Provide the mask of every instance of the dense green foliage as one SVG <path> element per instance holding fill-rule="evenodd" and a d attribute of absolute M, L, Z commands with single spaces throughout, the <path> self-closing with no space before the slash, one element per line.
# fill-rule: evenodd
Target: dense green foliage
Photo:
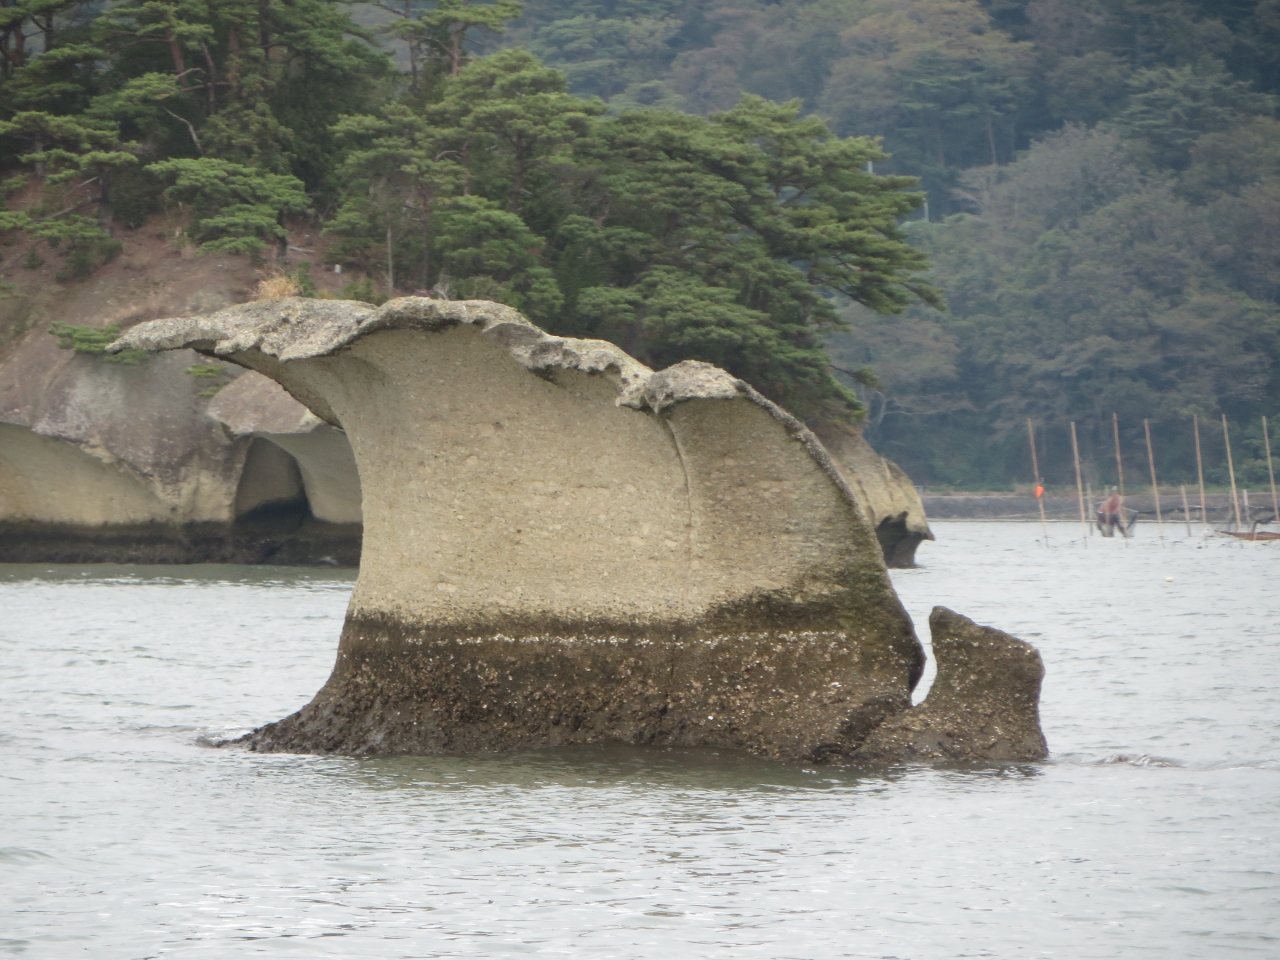
<path fill-rule="evenodd" d="M 838 135 L 879 135 L 890 158 L 875 169 L 921 177 L 934 223 L 910 223 L 912 241 L 937 264 L 931 279 L 949 298 L 948 314 L 918 307 L 888 319 L 851 307 L 854 331 L 831 338 L 840 369 L 874 368 L 885 389 L 862 390 L 871 402 L 868 436 L 924 483 L 996 487 L 1031 479 L 1024 418 L 1040 421 L 1043 467 L 1054 482 L 1073 482 L 1067 423 L 1079 421 L 1087 469 L 1096 483 L 1116 479 L 1109 457 L 1111 412 L 1118 413 L 1133 475 L 1145 475 L 1142 419 L 1151 419 L 1158 458 L 1172 480 L 1192 472 L 1190 416 L 1214 423 L 1223 412 L 1237 422 L 1244 479 L 1266 482 L 1258 416 L 1280 414 L 1280 344 L 1276 324 L 1280 277 L 1275 228 L 1280 224 L 1280 128 L 1273 118 L 1280 81 L 1280 5 L 1273 0 L 731 0 L 529 0 L 527 16 L 500 41 L 525 45 L 566 71 L 576 92 L 603 97 L 614 110 L 651 102 L 700 113 L 728 108 L 745 92 L 776 100 L 800 99 L 805 110 L 825 115 Z M 1226 480 L 1220 428 L 1205 444 L 1212 479 Z"/>
<path fill-rule="evenodd" d="M 61 255 L 66 279 L 84 276 L 114 253 L 114 225 L 133 226 L 164 205 L 187 212 L 192 241 L 257 257 L 285 255 L 285 228 L 299 216 L 318 220 L 355 276 L 345 294 L 377 302 L 394 292 L 504 299 L 556 333 L 609 338 L 655 366 L 694 357 L 726 366 L 808 419 L 850 419 L 869 406 L 868 437 L 926 483 L 984 487 L 1029 479 L 1024 418 L 1038 420 L 1048 479 L 1071 481 L 1067 422 L 1077 420 L 1090 477 L 1108 483 L 1111 413 L 1140 474 L 1143 418 L 1150 419 L 1162 468 L 1175 480 L 1189 476 L 1192 413 L 1210 427 L 1223 412 L 1239 424 L 1241 476 L 1263 477 L 1258 416 L 1280 417 L 1280 122 L 1280 2 L 1273 0 L 711 0 L 394 0 L 349 8 L 331 0 L 132 0 L 104 7 L 78 0 L 16 0 L 0 9 L 0 161 L 12 199 L 0 227 L 26 238 L 26 266 Z M 1212 480 L 1221 474 L 1221 433 L 1205 440 Z"/>
<path fill-rule="evenodd" d="M 837 135 L 883 136 L 891 171 L 922 177 L 938 212 L 960 209 L 948 192 L 968 167 L 1009 162 L 1033 140 L 1068 123 L 1091 125 L 1135 107 L 1134 118 L 1173 103 L 1165 97 L 1197 96 L 1191 67 L 1225 65 L 1232 80 L 1245 85 L 1234 97 L 1280 92 L 1280 7 L 1272 0 L 644 0 L 527 0 L 525 17 L 491 42 L 525 46 L 566 73 L 574 93 L 601 97 L 615 109 L 655 103 L 703 114 L 730 108 L 747 92 L 780 102 L 799 98 L 805 111 L 826 115 Z M 1195 135 L 1206 131 L 1195 113 L 1183 117 Z"/>
<path fill-rule="evenodd" d="M 85 275 L 113 253 L 115 225 L 135 226 L 165 204 L 187 215 L 186 238 L 210 250 L 288 262 L 288 228 L 298 217 L 313 217 L 338 242 L 332 254 L 363 273 L 344 292 L 374 301 L 405 292 L 509 302 L 553 332 L 611 339 L 655 366 L 694 358 L 722 364 L 805 418 L 852 421 L 862 412 L 859 398 L 832 371 L 822 337 L 843 324 L 838 307 L 851 301 L 888 314 L 941 299 L 920 277 L 928 264 L 900 232 L 900 222 L 922 203 L 911 178 L 870 172 L 886 155 L 869 139 L 838 137 L 796 103 L 781 105 L 750 95 L 706 118 L 664 108 L 607 113 L 603 100 L 571 93 L 564 73 L 518 47 L 481 55 L 481 41 L 498 39 L 523 7 L 517 0 L 438 0 L 384 5 L 380 36 L 405 51 L 408 71 L 398 72 L 374 32 L 358 27 L 338 0 L 127 0 L 104 7 L 72 0 L 21 0 L 0 18 L 0 162 L 20 176 L 7 181 L 22 200 L 1 215 L 0 228 L 26 232 L 29 265 L 38 267 L 42 244 L 67 254 L 67 278 Z M 292 276 L 303 294 L 315 291 L 308 267 Z M 27 42 L 40 27 L 39 50 Z"/>
<path fill-rule="evenodd" d="M 135 365 L 147 359 L 148 355 L 145 351 L 134 349 L 123 350 L 113 354 L 105 354 L 106 347 L 120 336 L 121 328 L 117 323 L 101 327 L 68 324 L 64 322 L 54 322 L 48 332 L 57 338 L 59 348 L 103 357 L 106 361 L 127 365 Z"/>
<path fill-rule="evenodd" d="M 855 333 L 836 347 L 847 364 L 873 362 L 892 386 L 894 407 L 878 404 L 871 429 L 877 441 L 914 467 L 920 476 L 965 485 L 988 484 L 1027 474 L 1025 417 L 1039 420 L 1054 454 L 1046 458 L 1053 480 L 1072 482 L 1067 422 L 1079 421 L 1086 460 L 1103 468 L 1094 478 L 1111 477 L 1111 413 L 1118 412 L 1135 469 L 1146 460 L 1141 420 L 1151 419 L 1170 478 L 1188 479 L 1193 468 L 1189 419 L 1194 413 L 1215 423 L 1221 411 L 1249 426 L 1276 410 L 1280 323 L 1275 297 L 1276 249 L 1260 235 L 1278 215 L 1276 186 L 1245 179 L 1197 204 L 1185 192 L 1208 177 L 1198 149 L 1183 178 L 1144 176 L 1117 134 L 1070 127 L 1040 143 L 1016 164 L 974 172 L 967 184 L 982 212 L 914 226 L 913 238 L 933 259 L 950 298 L 950 316 L 913 311 L 893 331 L 864 314 L 855 319 Z M 1280 135 L 1280 123 L 1261 118 L 1247 128 L 1248 137 Z M 1249 482 L 1266 482 L 1264 463 L 1243 471 Z M 1209 449 L 1215 464 L 1222 462 L 1221 433 Z M 976 437 L 985 440 L 978 455 L 968 448 Z"/>
<path fill-rule="evenodd" d="M 563 76 L 522 50 L 506 50 L 470 64 L 437 85 L 438 99 L 422 108 L 393 102 L 378 116 L 349 118 L 337 128 L 351 146 L 343 171 L 352 186 L 330 229 L 347 237 L 342 255 L 374 271 L 382 264 L 389 286 L 398 277 L 460 297 L 490 297 L 511 303 L 551 331 L 612 340 L 656 366 L 692 357 L 724 365 L 805 417 L 840 418 L 857 406 L 855 395 L 832 377 L 819 336 L 839 323 L 831 298 L 840 295 L 881 311 L 900 312 L 913 297 L 936 299 L 931 289 L 910 279 L 925 261 L 897 238 L 897 221 L 917 204 L 903 178 L 874 177 L 863 168 L 883 155 L 868 141 L 835 139 L 818 119 L 799 117 L 797 108 L 751 98 L 706 120 L 672 111 L 634 111 L 602 118 L 602 104 L 565 93 Z"/>

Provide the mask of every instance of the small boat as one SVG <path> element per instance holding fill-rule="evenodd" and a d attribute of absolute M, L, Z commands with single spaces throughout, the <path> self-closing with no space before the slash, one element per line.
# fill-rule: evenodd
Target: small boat
<path fill-rule="evenodd" d="M 1230 531 L 1215 531 L 1221 534 L 1249 541 L 1269 541 L 1280 540 L 1280 533 L 1263 531 L 1244 532 Z"/>

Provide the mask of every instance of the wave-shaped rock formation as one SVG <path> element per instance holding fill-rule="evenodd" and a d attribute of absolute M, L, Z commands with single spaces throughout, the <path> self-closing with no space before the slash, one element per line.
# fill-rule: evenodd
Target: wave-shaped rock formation
<path fill-rule="evenodd" d="M 104 362 L 103 358 L 59 349 L 44 330 L 59 304 L 52 303 L 14 340 L 12 318 L 0 317 L 0 369 L 0 562 L 179 562 L 358 563 L 361 540 L 359 476 L 346 434 L 317 418 L 270 379 L 228 364 L 213 382 L 184 373 L 201 358 L 189 350 L 134 366 Z M 912 566 L 916 544 L 932 537 L 910 478 L 870 449 L 858 432 L 834 429 L 820 435 L 836 467 L 871 520 L 889 566 Z M 61 314 L 85 324 L 132 322 L 170 301 L 202 314 L 228 306 L 231 292 L 185 270 L 155 288 L 117 290 L 96 300 L 81 290 Z"/>
<path fill-rule="evenodd" d="M 271 379 L 249 371 L 228 387 L 210 404 L 207 413 L 224 424 L 236 436 L 253 436 L 286 450 L 295 461 L 314 517 L 336 523 L 358 524 L 362 521 L 358 471 L 345 433 L 322 422 Z M 827 425 L 815 431 L 873 528 L 888 567 L 914 567 L 916 549 L 922 541 L 935 539 L 927 521 L 921 497 L 908 476 L 898 466 L 875 452 L 857 430 Z M 250 454 L 245 478 L 261 473 L 279 477 L 281 469 L 265 465 L 256 469 L 254 453 L 265 445 L 259 444 Z"/>
<path fill-rule="evenodd" d="M 922 673 L 923 651 L 887 577 L 879 545 L 851 491 L 814 434 L 741 381 L 710 365 L 688 361 L 655 373 L 608 343 L 550 337 L 502 304 L 408 298 L 374 309 L 364 304 L 292 299 L 255 303 L 204 316 L 151 322 L 130 330 L 114 348 L 193 349 L 267 374 L 329 425 L 345 430 L 358 464 L 365 538 L 360 570 L 330 680 L 303 710 L 244 738 L 255 750 L 363 754 L 474 751 L 607 740 L 736 748 L 785 759 L 854 760 L 872 732 L 910 709 L 910 692 Z"/>
<path fill-rule="evenodd" d="M 209 406 L 207 413 L 227 426 L 235 436 L 255 436 L 283 448 L 296 460 L 315 517 L 333 522 L 357 524 L 361 522 L 358 472 L 345 433 L 324 424 L 271 379 L 249 372 L 223 391 Z M 887 565 L 892 568 L 914 567 L 916 549 L 922 541 L 935 539 L 928 525 L 921 496 L 908 476 L 895 464 L 876 453 L 856 429 L 825 425 L 815 431 L 874 529 Z"/>

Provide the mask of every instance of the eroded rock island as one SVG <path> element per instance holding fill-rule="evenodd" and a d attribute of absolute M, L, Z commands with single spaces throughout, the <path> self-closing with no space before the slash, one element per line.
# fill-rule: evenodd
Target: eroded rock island
<path fill-rule="evenodd" d="M 507 306 L 406 297 L 376 309 L 361 303 L 292 299 L 252 303 L 204 316 L 155 321 L 133 328 L 112 348 L 190 349 L 258 371 L 278 382 L 322 421 L 345 432 L 358 467 L 364 534 L 360 571 L 330 680 L 303 710 L 244 738 L 255 750 L 363 754 L 461 752 L 601 741 L 717 746 L 788 759 L 851 761 L 881 728 L 911 712 L 910 692 L 921 676 L 924 654 L 891 584 L 875 533 L 827 451 L 808 429 L 739 380 L 713 366 L 689 361 L 655 373 L 609 343 L 550 337 Z M 1034 699 L 997 701 L 1037 725 Z M 999 759 L 1035 759 L 1045 754 L 1040 745 Z"/>

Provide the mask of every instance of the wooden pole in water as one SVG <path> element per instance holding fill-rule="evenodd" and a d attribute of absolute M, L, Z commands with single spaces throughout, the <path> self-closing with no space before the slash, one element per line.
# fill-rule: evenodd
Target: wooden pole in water
<path fill-rule="evenodd" d="M 1163 525 L 1159 491 L 1158 486 L 1148 419 L 1144 418 L 1144 430 L 1152 483 L 1152 489 L 1160 537 L 1163 537 Z"/>
<path fill-rule="evenodd" d="M 1038 461 L 1033 424 L 1031 419 L 1027 417 L 1027 422 L 1033 467 L 1035 489 L 1035 493 L 1042 525 L 1042 533 L 1047 546 L 1047 525 L 1043 501 L 1044 490 L 1038 467 Z"/>
<path fill-rule="evenodd" d="M 1207 535 L 1208 529 L 1208 522 L 1200 439 L 1198 427 L 1198 414 L 1193 414 L 1193 424 L 1198 474 L 1199 489 L 1201 509 L 1202 533 Z"/>
<path fill-rule="evenodd" d="M 1086 517 L 1084 494 L 1076 428 L 1076 423 L 1072 420 L 1070 427 L 1074 463 L 1079 505 L 1080 517 L 1082 525 L 1082 531 L 1086 548 L 1089 534 L 1089 527 Z"/>
<path fill-rule="evenodd" d="M 1113 411 L 1113 430 L 1116 462 L 1118 475 L 1119 515 L 1123 523 L 1122 529 L 1126 542 L 1129 537 L 1131 528 L 1129 524 L 1125 504 L 1125 491 L 1118 425 L 1118 415 Z"/>
<path fill-rule="evenodd" d="M 1123 471 L 1120 446 L 1120 440 L 1118 430 L 1118 415 L 1113 411 L 1113 430 L 1116 462 L 1118 477 L 1118 490 L 1122 508 L 1125 494 Z"/>
<path fill-rule="evenodd" d="M 1280 501 L 1278 501 L 1269 437 L 1269 430 L 1266 416 L 1262 417 L 1264 445 L 1269 477 L 1271 495 L 1273 503 L 1273 522 L 1280 525 Z"/>
<path fill-rule="evenodd" d="M 1089 505 L 1089 509 L 1092 513 L 1094 510 L 1094 499 L 1091 488 L 1091 481 L 1086 481 L 1086 500 Z M 1095 525 L 1091 523 L 1089 530 L 1090 537 L 1092 536 L 1094 531 Z"/>
<path fill-rule="evenodd" d="M 1226 415 L 1222 414 L 1222 421 L 1224 436 L 1224 440 L 1227 456 L 1231 494 L 1236 526 L 1237 530 L 1241 525 L 1241 518 L 1234 471 L 1233 460 L 1229 438 L 1229 430 Z"/>
<path fill-rule="evenodd" d="M 1184 512 L 1184 518 L 1187 530 L 1187 535 L 1191 536 L 1191 528 L 1189 512 L 1189 506 L 1187 500 L 1184 483 L 1179 485 Z"/>

